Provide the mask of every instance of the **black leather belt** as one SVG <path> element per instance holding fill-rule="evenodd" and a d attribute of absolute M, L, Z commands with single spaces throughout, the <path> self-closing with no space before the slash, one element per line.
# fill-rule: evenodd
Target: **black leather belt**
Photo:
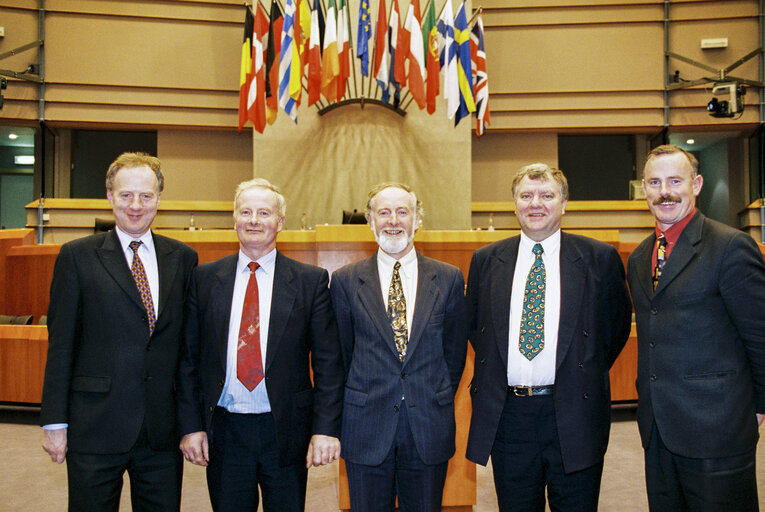
<path fill-rule="evenodd" d="M 515 385 L 517 386 L 508 386 L 508 392 L 513 394 L 518 397 L 529 397 L 537 395 L 550 395 L 554 393 L 554 385 L 540 386 L 535 386 L 531 387 L 527 386 Z"/>

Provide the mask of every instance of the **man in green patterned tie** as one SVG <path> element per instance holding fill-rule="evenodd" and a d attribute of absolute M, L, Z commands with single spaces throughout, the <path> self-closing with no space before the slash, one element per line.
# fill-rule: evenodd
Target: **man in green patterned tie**
<path fill-rule="evenodd" d="M 500 511 L 544 512 L 546 490 L 551 511 L 596 512 L 602 471 L 610 426 L 610 393 L 608 372 L 629 336 L 631 310 L 621 259 L 613 246 L 585 237 L 561 232 L 560 227 L 568 198 L 568 183 L 562 172 L 541 163 L 523 167 L 513 180 L 512 189 L 521 234 L 483 247 L 474 253 L 468 277 L 467 296 L 470 341 L 475 350 L 475 367 L 471 390 L 473 410 L 466 458 L 485 466 L 490 455 Z"/>
<path fill-rule="evenodd" d="M 455 452 L 454 398 L 465 364 L 467 341 L 463 276 L 458 268 L 423 256 L 414 249 L 414 235 L 422 221 L 422 205 L 408 186 L 397 183 L 383 183 L 370 190 L 366 216 L 380 249 L 371 257 L 343 267 L 333 274 L 330 289 L 336 316 L 346 375 L 341 437 L 342 455 L 346 462 L 351 507 L 354 512 L 392 512 L 397 497 L 401 510 L 440 512 L 448 460 Z"/>

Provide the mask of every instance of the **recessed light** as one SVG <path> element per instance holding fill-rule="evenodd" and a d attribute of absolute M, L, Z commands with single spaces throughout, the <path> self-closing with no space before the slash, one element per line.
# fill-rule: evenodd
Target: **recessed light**
<path fill-rule="evenodd" d="M 19 136 L 15 133 L 10 133 L 8 136 L 8 138 L 12 140 L 16 140 L 18 137 Z"/>
<path fill-rule="evenodd" d="M 17 165 L 33 165 L 35 161 L 35 160 L 34 156 L 30 155 L 15 155 L 14 158 L 14 163 Z"/>
<path fill-rule="evenodd" d="M 691 145 L 695 144 L 695 139 L 690 138 L 686 140 L 686 144 Z"/>

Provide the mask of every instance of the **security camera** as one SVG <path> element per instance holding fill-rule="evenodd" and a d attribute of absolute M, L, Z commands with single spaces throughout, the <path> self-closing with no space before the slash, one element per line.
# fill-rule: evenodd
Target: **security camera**
<path fill-rule="evenodd" d="M 741 98 L 745 93 L 745 89 L 736 82 L 730 82 L 728 83 L 718 83 L 714 85 L 713 90 L 714 97 L 707 103 L 707 109 L 710 115 L 714 117 L 733 117 L 737 114 L 742 113 L 744 107 Z"/>

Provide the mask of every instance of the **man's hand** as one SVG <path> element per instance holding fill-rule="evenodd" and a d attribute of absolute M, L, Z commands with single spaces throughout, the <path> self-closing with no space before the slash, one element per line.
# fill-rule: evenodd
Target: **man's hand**
<path fill-rule="evenodd" d="M 306 458 L 306 467 L 326 465 L 331 463 L 340 457 L 341 448 L 339 439 L 334 437 L 316 434 L 312 436 L 309 445 Z"/>
<path fill-rule="evenodd" d="M 60 464 L 64 462 L 67 451 L 67 428 L 51 430 L 43 430 L 44 436 L 42 446 L 45 451 L 50 455 L 52 461 Z"/>
<path fill-rule="evenodd" d="M 183 454 L 185 459 L 196 465 L 207 466 L 209 462 L 209 451 L 208 440 L 206 432 L 201 431 L 184 435 L 181 440 L 179 447 Z"/>
<path fill-rule="evenodd" d="M 762 414 L 758 413 L 756 414 L 758 425 L 759 426 L 761 426 L 765 418 L 765 414 Z"/>

